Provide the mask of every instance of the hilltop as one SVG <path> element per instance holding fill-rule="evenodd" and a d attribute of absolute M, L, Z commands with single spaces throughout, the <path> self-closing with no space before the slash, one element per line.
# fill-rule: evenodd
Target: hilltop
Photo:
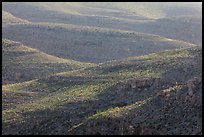
<path fill-rule="evenodd" d="M 190 48 L 161 52 L 138 57 L 133 57 L 116 61 L 111 61 L 107 63 L 100 64 L 94 67 L 59 73 L 46 78 L 38 79 L 22 83 L 3 86 L 3 127 L 2 134 L 11 134 L 200 134 L 201 128 L 202 108 L 201 110 L 202 100 L 202 83 L 202 47 L 195 46 Z M 147 130 L 147 132 L 142 132 L 142 130 Z"/>

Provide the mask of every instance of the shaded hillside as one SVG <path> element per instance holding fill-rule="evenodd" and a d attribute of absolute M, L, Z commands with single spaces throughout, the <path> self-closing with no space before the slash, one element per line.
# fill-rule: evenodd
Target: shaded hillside
<path fill-rule="evenodd" d="M 54 73 L 59 72 L 71 70 L 79 68 L 81 68 L 93 65 L 93 64 L 77 62 L 78 61 L 69 60 L 60 58 L 46 54 L 35 49 L 30 48 L 18 42 L 13 41 L 6 39 L 2 39 L 2 78 L 2 82 L 3 84 L 7 83 L 20 82 L 33 79 L 42 77 L 47 76 Z"/>
<path fill-rule="evenodd" d="M 133 57 L 117 61 L 101 64 L 99 66 L 55 74 L 47 78 L 38 79 L 22 83 L 3 86 L 3 102 L 2 133 L 5 134 L 201 134 L 202 127 L 201 123 L 202 115 L 201 111 L 202 103 L 202 89 L 201 79 L 202 73 L 202 48 L 196 46 L 192 48 L 162 52 L 139 57 Z"/>
<path fill-rule="evenodd" d="M 34 3 L 3 3 L 2 9 L 6 11 L 12 13 L 14 16 L 34 22 L 46 22 L 59 23 L 80 25 L 101 27 L 104 28 L 110 28 L 127 30 L 131 30 L 160 35 L 170 38 L 174 39 L 178 39 L 190 42 L 198 45 L 202 45 L 202 39 L 201 41 L 202 33 L 200 27 L 202 27 L 202 16 L 201 12 L 202 10 L 201 3 L 150 3 L 152 2 L 147 3 L 137 2 L 133 3 L 129 2 L 123 3 L 118 2 L 114 3 L 99 3 L 101 2 L 93 3 L 94 2 L 86 3 L 73 3 L 75 2 L 69 3 L 48 3 L 44 2 L 40 3 Z M 192 19 L 194 23 L 188 21 Z M 185 20 L 187 16 L 189 19 Z"/>
<path fill-rule="evenodd" d="M 126 58 L 130 56 L 139 56 L 147 54 L 161 51 L 165 50 L 169 50 L 193 46 L 193 44 L 178 40 L 170 39 L 161 36 L 144 33 L 137 32 L 133 31 L 128 31 L 113 29 L 107 29 L 98 27 L 82 26 L 69 24 L 49 23 L 32 23 L 34 24 L 20 25 L 10 25 L 3 28 L 3 37 L 19 41 L 39 50 L 52 55 L 84 62 L 88 62 L 99 63 L 106 61 L 117 59 Z M 45 46 L 40 46 L 43 44 Z"/>
<path fill-rule="evenodd" d="M 202 29 L 199 28 L 202 28 L 202 16 L 192 16 L 188 15 L 190 16 L 183 16 L 173 17 L 158 19 L 154 21 L 151 22 L 139 23 L 133 26 L 136 26 L 132 29 L 136 31 L 144 32 L 152 34 L 155 34 L 170 38 L 183 40 L 186 41 L 202 46 Z M 128 26 L 127 29 L 129 30 Z"/>
<path fill-rule="evenodd" d="M 107 8 L 124 11 L 128 13 L 134 13 L 134 15 L 137 15 L 146 18 L 155 19 L 169 17 L 184 15 L 195 15 L 201 11 L 203 9 L 199 6 L 201 6 L 201 3 L 188 3 L 170 2 L 156 2 L 158 3 L 152 2 L 124 2 L 126 3 L 120 2 L 113 3 L 109 2 L 110 3 L 104 2 L 100 2 L 102 3 L 82 3 L 85 5 L 94 7 Z"/>
<path fill-rule="evenodd" d="M 14 3 L 5 2 L 4 4 L 3 2 L 3 9 L 7 9 L 13 12 L 15 11 L 17 15 L 24 16 L 30 14 L 28 13 L 23 13 L 21 8 L 19 7 L 24 7 L 29 11 L 41 9 L 41 11 L 57 12 L 63 14 L 79 15 L 92 16 L 100 16 L 112 17 L 129 18 L 127 17 L 132 18 L 130 17 L 137 19 L 137 17 L 142 19 L 156 19 L 160 18 L 177 16 L 186 15 L 196 15 L 201 12 L 202 8 L 200 7 L 201 3 L 178 3 L 168 2 L 170 3 L 162 2 L 155 3 L 149 2 L 128 2 L 124 3 L 118 2 L 113 3 L 111 2 L 101 2 L 97 3 L 93 2 L 74 2 L 70 3 L 68 2 L 52 3 L 44 2 L 38 3 L 34 2 Z M 37 19 L 35 18 L 30 16 L 26 16 L 26 18 Z M 131 16 L 121 16 L 125 13 L 128 15 L 133 15 Z M 110 13 L 108 14 L 103 15 L 105 14 L 104 13 Z M 122 15 L 117 15 L 120 14 Z"/>
<path fill-rule="evenodd" d="M 159 93 L 146 99 L 137 101 L 132 104 L 125 106 L 111 108 L 105 111 L 99 112 L 83 122 L 76 125 L 69 131 L 69 134 L 79 134 L 88 135 L 92 134 L 105 135 L 202 135 L 202 76 L 193 77 L 193 78 L 186 82 L 173 85 L 169 86 L 164 86 L 166 87 L 162 90 L 157 89 Z M 139 92 L 138 94 L 142 94 L 141 92 L 145 92 L 145 88 L 142 88 L 142 91 L 138 91 L 138 89 L 135 89 L 134 92 Z M 192 88 L 193 94 L 190 94 Z M 190 85 L 191 81 L 192 83 L 191 88 Z"/>

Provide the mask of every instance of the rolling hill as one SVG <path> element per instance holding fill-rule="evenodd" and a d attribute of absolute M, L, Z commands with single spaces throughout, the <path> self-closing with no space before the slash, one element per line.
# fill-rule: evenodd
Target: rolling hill
<path fill-rule="evenodd" d="M 173 17 L 158 19 L 154 21 L 150 22 L 142 23 L 134 25 L 134 29 L 133 30 L 146 33 L 155 34 L 170 38 L 174 39 L 178 39 L 192 43 L 196 44 L 197 45 L 202 46 L 202 32 L 200 28 L 202 28 L 202 16 L 195 16 L 197 15 L 192 16 L 188 15 L 190 16 L 183 16 Z"/>
<path fill-rule="evenodd" d="M 8 83 L 23 82 L 21 81 L 31 80 L 37 78 L 44 77 L 57 72 L 61 72 L 76 69 L 85 67 L 90 66 L 94 65 L 93 64 L 89 63 L 84 63 L 66 59 L 64 59 L 50 55 L 44 53 L 39 51 L 40 50 L 33 49 L 22 44 L 18 42 L 9 40 L 7 39 L 2 39 L 2 82 L 3 84 Z"/>
<path fill-rule="evenodd" d="M 93 67 L 59 73 L 48 77 L 16 84 L 4 85 L 2 94 L 3 98 L 3 126 L 2 133 L 5 134 L 94 134 L 201 134 L 202 128 L 201 124 L 202 114 L 202 67 L 202 48 L 198 46 L 190 48 L 161 52 L 138 57 L 132 57 L 118 61 L 112 61 Z"/>
<path fill-rule="evenodd" d="M 7 9 L 14 12 L 15 11 L 19 11 L 15 13 L 22 16 L 28 15 L 30 13 L 21 13 L 22 9 L 19 8 L 21 7 L 25 7 L 28 12 L 35 10 L 48 11 L 52 13 L 56 12 L 57 13 L 74 15 L 95 16 L 100 16 L 120 18 L 131 18 L 138 19 L 136 18 L 149 19 L 156 19 L 161 18 L 178 16 L 185 15 L 195 15 L 199 14 L 202 9 L 201 6 L 200 8 L 201 3 L 191 3 L 185 2 L 187 3 L 162 2 L 158 3 L 150 2 L 128 2 L 124 3 L 118 2 L 114 3 L 110 2 L 74 2 L 70 3 L 66 2 L 54 3 L 43 2 L 39 3 L 34 2 L 14 3 L 5 2 L 3 6 L 3 8 Z M 122 15 L 124 15 L 124 12 L 127 16 L 126 17 Z M 34 18 L 32 17 L 30 16 L 30 18 Z M 29 16 L 26 17 L 29 18 Z"/>
<path fill-rule="evenodd" d="M 2 2 L 2 135 L 9 135 L 202 135 L 202 2 L 160 2 L 154 3 L 148 2 L 50 2 Z"/>
<path fill-rule="evenodd" d="M 176 3 L 172 2 L 158 3 L 150 3 L 152 2 L 145 3 L 139 2 L 131 3 L 133 2 L 119 3 L 121 2 L 113 3 L 94 2 L 86 3 L 81 2 L 63 3 L 48 3 L 44 2 L 40 3 L 8 3 L 2 3 L 2 9 L 12 14 L 17 17 L 28 20 L 31 22 L 46 22 L 55 23 L 72 24 L 84 26 L 91 26 L 105 28 L 140 31 L 140 32 L 154 34 L 164 36 L 173 39 L 178 39 L 182 40 L 199 45 L 202 45 L 202 41 L 200 40 L 202 36 L 202 30 L 197 28 L 202 27 L 202 10 L 201 3 Z M 189 19 L 194 21 L 189 23 Z M 188 17 L 188 21 L 185 18 Z"/>
<path fill-rule="evenodd" d="M 23 43 L 51 55 L 75 60 L 84 62 L 99 63 L 103 62 L 117 59 L 126 58 L 130 56 L 139 56 L 147 54 L 161 51 L 166 50 L 177 49 L 195 45 L 184 41 L 171 39 L 156 35 L 151 34 L 132 31 L 127 31 L 123 30 L 95 27 L 76 25 L 69 24 L 51 23 L 31 23 L 33 24 L 14 25 L 10 25 L 3 28 L 2 32 L 4 38 L 12 39 Z M 43 44 L 45 46 L 40 46 Z"/>

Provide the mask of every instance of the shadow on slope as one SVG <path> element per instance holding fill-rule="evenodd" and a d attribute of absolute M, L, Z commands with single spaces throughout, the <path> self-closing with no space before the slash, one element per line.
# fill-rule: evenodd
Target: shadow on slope
<path fill-rule="evenodd" d="M 17 82 L 21 82 L 34 79 L 37 78 L 43 77 L 59 72 L 76 69 L 92 66 L 93 64 L 79 62 L 71 60 L 60 58 L 46 54 L 35 49 L 30 48 L 18 42 L 13 41 L 6 39 L 2 39 L 3 43 L 2 44 L 2 79 L 3 84 L 13 83 Z"/>
<path fill-rule="evenodd" d="M 202 98 L 202 80 L 200 74 L 202 74 L 201 65 L 201 59 L 202 52 L 200 48 L 183 49 L 182 51 L 190 50 L 191 56 L 179 57 L 178 52 L 174 52 L 173 57 L 170 53 L 174 51 L 172 51 L 160 53 L 161 57 L 157 54 L 151 54 L 145 58 L 151 57 L 154 60 L 159 58 L 168 57 L 162 61 L 158 60 L 152 63 L 157 65 L 153 68 L 164 69 L 169 73 L 163 73 L 162 77 L 158 78 L 156 77 L 136 78 L 121 82 L 121 81 L 106 80 L 103 88 L 93 87 L 93 92 L 89 87 L 93 81 L 98 82 L 93 79 L 92 80 L 88 79 L 90 83 L 83 89 L 79 88 L 70 100 L 66 99 L 72 96 L 73 91 L 65 90 L 51 94 L 47 97 L 41 99 L 30 104 L 31 108 L 25 109 L 16 109 L 17 112 L 13 112 L 3 111 L 9 113 L 4 115 L 3 128 L 3 134 L 164 134 L 196 134 L 200 131 L 201 123 L 199 122 L 202 117 L 201 108 Z M 62 76 L 58 79 L 66 79 L 65 83 L 60 83 L 69 85 L 68 80 L 76 82 L 76 85 L 83 86 L 83 84 L 79 84 L 85 80 L 82 76 L 82 81 L 77 77 Z M 178 77 L 172 76 L 170 74 L 171 70 L 177 73 Z M 11 116 L 16 113 L 21 116 L 15 120 L 15 117 Z M 135 60 L 130 58 L 129 62 L 138 62 Z M 54 83 L 58 80 L 53 76 L 52 78 Z M 37 109 L 32 110 L 32 106 L 37 106 Z M 193 90 L 193 97 L 190 90 L 191 86 Z M 182 61 L 188 61 L 182 65 Z M 173 63 L 177 63 L 173 67 Z M 189 65 L 193 63 L 193 67 Z M 181 73 L 179 70 L 183 68 Z M 45 83 L 49 83 L 48 79 Z M 21 104 L 22 108 L 25 104 Z"/>

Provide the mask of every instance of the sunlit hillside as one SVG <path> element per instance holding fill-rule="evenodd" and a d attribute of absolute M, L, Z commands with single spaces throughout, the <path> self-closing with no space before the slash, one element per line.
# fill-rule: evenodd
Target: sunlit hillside
<path fill-rule="evenodd" d="M 198 47 L 183 50 L 173 51 L 168 51 L 157 54 L 151 54 L 147 56 L 143 56 L 138 58 L 130 58 L 122 61 L 105 64 L 90 68 L 74 71 L 60 73 L 47 78 L 30 81 L 22 83 L 3 86 L 3 102 L 8 105 L 4 106 L 3 115 L 4 133 L 18 134 L 22 133 L 27 134 L 117 134 L 134 134 L 141 123 L 148 127 L 148 125 L 152 124 L 159 128 L 154 132 L 165 134 L 184 134 L 188 132 L 182 129 L 182 125 L 191 117 L 196 117 L 188 122 L 192 126 L 199 126 L 200 122 L 202 86 L 201 84 L 202 62 L 201 55 L 203 51 Z M 133 133 L 120 129 L 120 121 L 124 123 L 126 127 L 130 125 L 134 126 Z M 189 92 L 190 88 L 189 84 L 191 80 L 194 85 L 193 89 L 196 89 L 194 93 L 194 98 L 190 98 Z M 168 120 L 162 119 L 160 123 L 159 118 L 162 118 L 167 115 L 171 125 L 170 131 L 164 126 Z M 183 118 L 183 112 L 187 116 L 187 111 L 193 109 L 193 113 L 187 117 Z M 178 124 L 172 123 L 175 116 L 182 121 Z M 172 106 L 168 104 L 176 98 L 179 102 L 174 102 Z M 181 106 L 187 107 L 186 112 L 182 111 Z M 14 101 L 18 104 L 13 104 L 14 97 L 20 99 Z M 10 130 L 9 125 L 13 125 L 12 132 Z M 187 133 L 200 131 L 200 128 L 193 131 Z M 180 115 L 176 115 L 174 111 L 178 111 Z M 178 128 L 178 131 L 174 131 L 173 127 Z M 167 107 L 162 112 L 162 107 Z M 150 117 L 155 117 L 152 121 Z M 112 120 L 108 122 L 106 118 Z M 194 121 L 197 125 L 192 125 Z M 196 105 L 192 103 L 196 101 Z M 198 106 L 195 109 L 194 105 Z M 176 104 L 181 103 L 179 106 Z M 146 66 L 152 66 L 147 68 Z"/>
<path fill-rule="evenodd" d="M 2 2 L 2 135 L 9 135 L 202 135 L 202 2 L 54 2 Z"/>

